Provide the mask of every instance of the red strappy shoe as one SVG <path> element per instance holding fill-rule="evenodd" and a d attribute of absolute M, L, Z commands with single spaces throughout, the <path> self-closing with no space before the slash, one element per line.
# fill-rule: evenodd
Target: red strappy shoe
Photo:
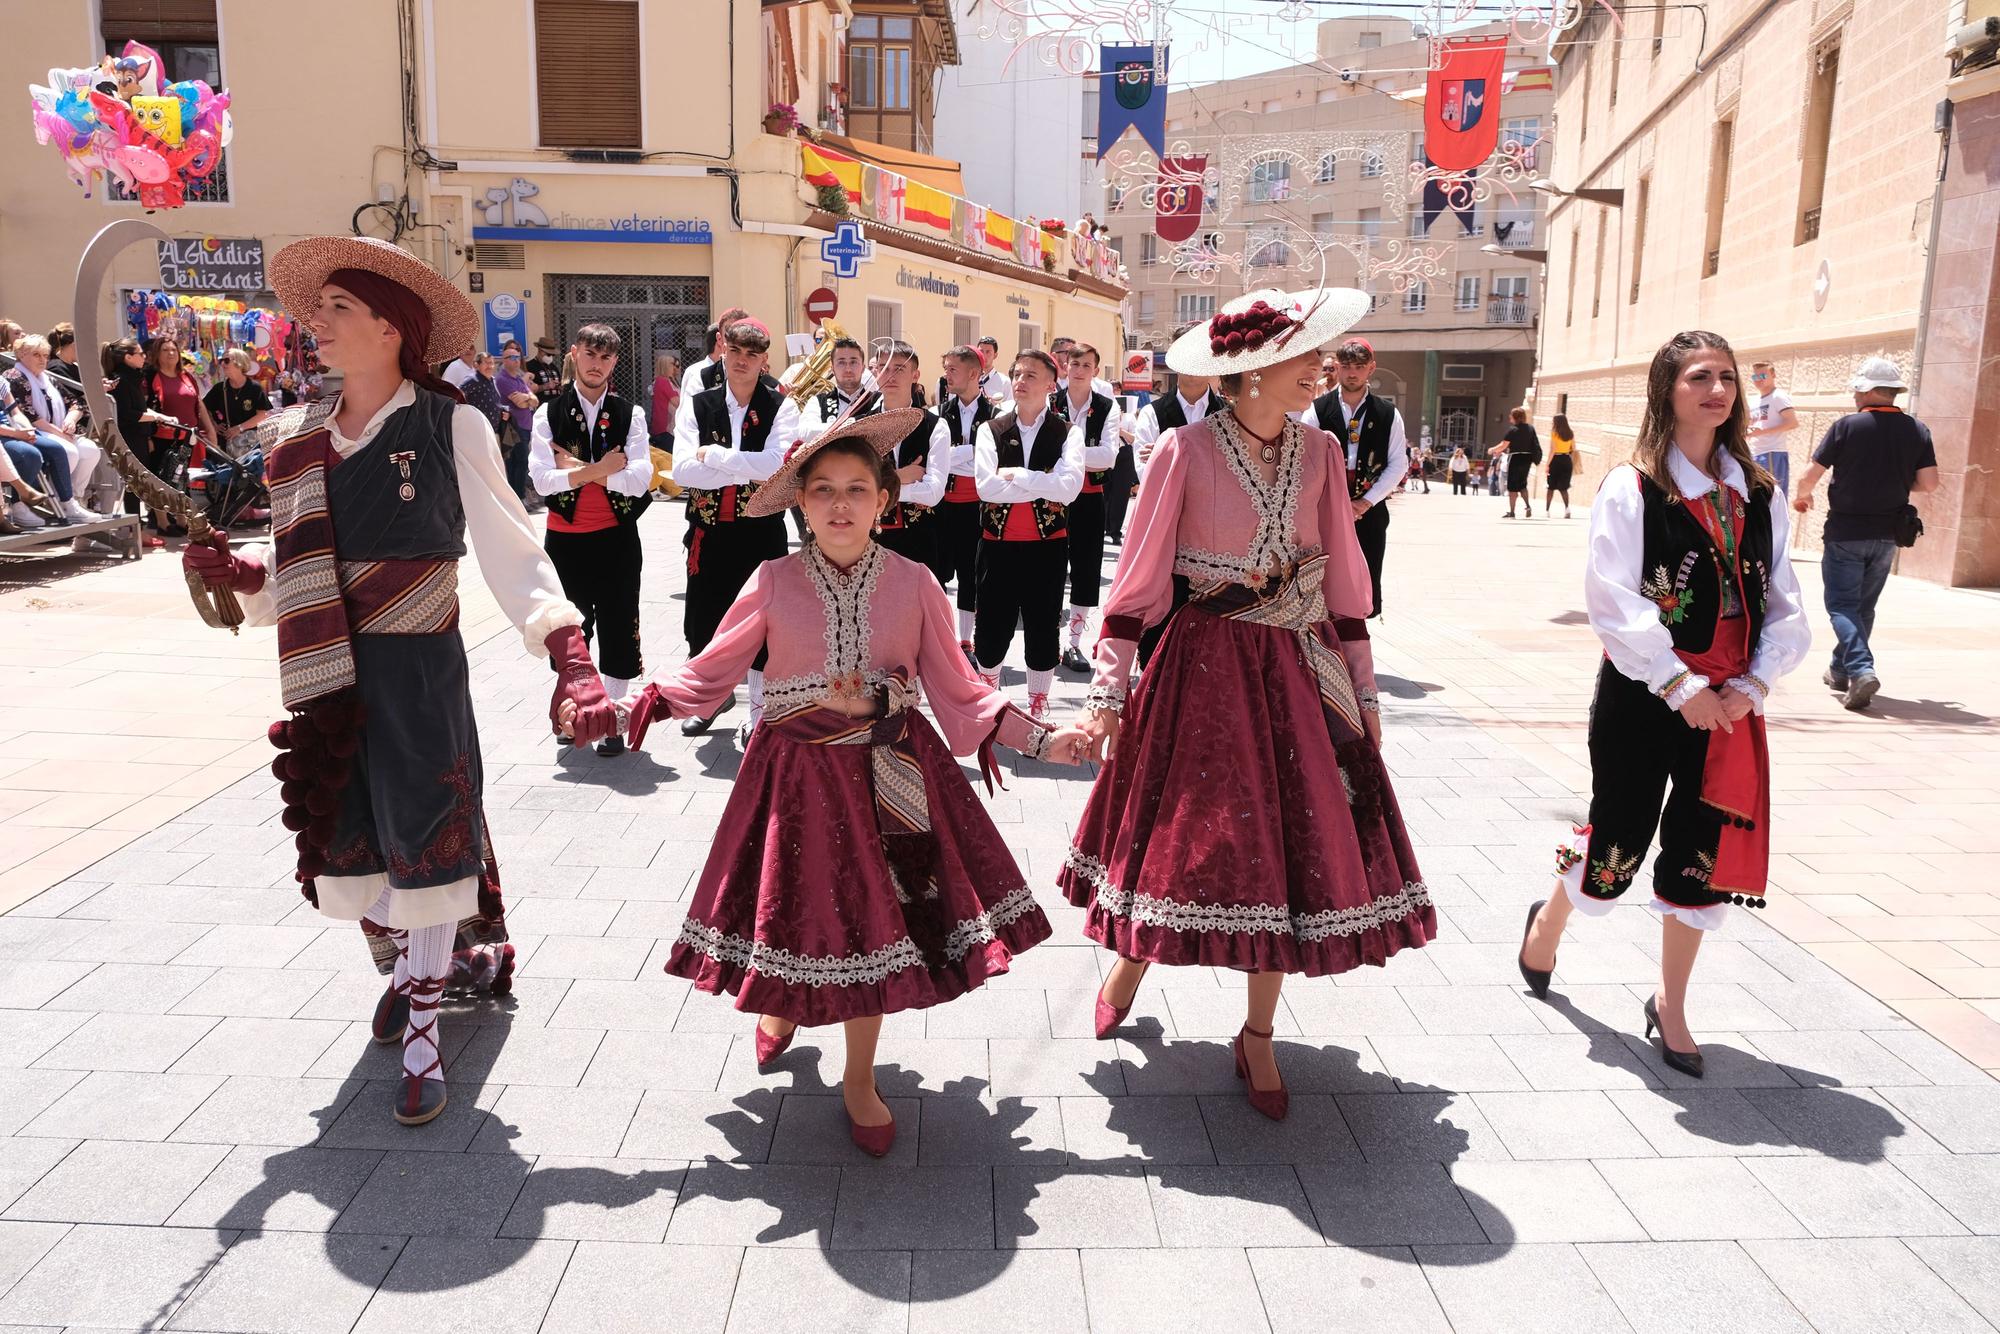
<path fill-rule="evenodd" d="M 760 1069 L 775 1060 L 787 1050 L 799 1029 L 796 1024 L 781 1036 L 773 1036 L 763 1029 L 760 1018 L 755 1028 L 755 1053 L 757 1063 Z"/>
<path fill-rule="evenodd" d="M 431 1046 L 432 1055 L 427 1065 L 413 1074 L 406 1068 L 398 1083 L 394 1106 L 395 1120 L 404 1125 L 422 1125 L 434 1119 L 444 1110 L 447 1100 L 439 1049 L 436 1040 L 437 1009 L 444 989 L 443 978 L 411 979 L 409 984 L 410 1014 L 409 1025 L 404 1037 L 405 1053 L 412 1043 L 423 1042 Z"/>
<path fill-rule="evenodd" d="M 1274 1121 L 1286 1120 L 1289 1106 L 1289 1095 L 1281 1074 L 1278 1087 L 1274 1090 L 1259 1089 L 1251 1078 L 1243 1047 L 1245 1034 L 1269 1040 L 1274 1032 L 1253 1030 L 1246 1023 L 1232 1043 L 1237 1078 L 1244 1080 L 1248 1101 L 1252 1107 Z"/>
<path fill-rule="evenodd" d="M 1100 1039 L 1106 1039 L 1124 1021 L 1136 1000 L 1137 983 L 1135 982 L 1133 1000 L 1122 1007 L 1113 1006 L 1104 999 L 1102 985 L 1097 993 L 1094 1016 L 1095 1035 Z M 1141 982 L 1151 962 L 1141 965 L 1140 978 Z"/>

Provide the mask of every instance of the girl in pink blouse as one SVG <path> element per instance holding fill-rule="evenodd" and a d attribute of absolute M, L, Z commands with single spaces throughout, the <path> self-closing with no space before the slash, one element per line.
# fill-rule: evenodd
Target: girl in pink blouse
<path fill-rule="evenodd" d="M 799 1025 L 844 1024 L 847 1045 L 843 1092 L 856 1144 L 879 1157 L 893 1144 L 894 1122 L 875 1088 L 874 1056 L 883 1014 L 942 1003 L 977 987 L 1051 932 L 1010 852 L 952 756 L 978 752 L 991 784 L 995 740 L 1030 756 L 1076 764 L 1085 740 L 1079 728 L 1051 731 L 1031 721 L 973 673 L 958 646 L 953 607 L 929 569 L 876 545 L 870 530 L 897 495 L 896 477 L 881 457 L 909 434 L 923 413 L 913 407 L 844 422 L 794 452 L 748 505 L 753 517 L 802 504 L 816 539 L 799 553 L 761 564 L 701 654 L 640 692 L 629 726 L 635 748 L 655 715 L 710 716 L 766 648 L 765 714 L 752 738 L 667 971 L 761 1016 L 755 1041 L 760 1066 L 779 1056 Z M 937 729 L 915 708 L 919 678 Z"/>
<path fill-rule="evenodd" d="M 1098 996 L 1096 1032 L 1107 1037 L 1124 1018 L 1148 964 L 1223 966 L 1249 972 L 1247 1019 L 1233 1046 L 1236 1070 L 1257 1110 L 1283 1120 L 1289 1103 L 1270 1045 L 1283 976 L 1337 974 L 1431 940 L 1437 923 L 1379 753 L 1380 721 L 1365 620 L 1371 606 L 1371 583 L 1355 535 L 1341 448 L 1332 436 L 1288 416 L 1310 405 L 1319 379 L 1318 351 L 1367 312 L 1366 294 L 1336 290 L 1247 294 L 1174 342 L 1167 363 L 1181 374 L 1219 377 L 1232 405 L 1159 439 L 1104 614 L 1084 723 L 1095 753 L 1105 757 L 1059 880 L 1072 903 L 1089 908 L 1085 933 L 1121 956 Z M 1177 576 L 1189 590 L 1128 704 L 1126 686 L 1141 632 L 1170 615 Z"/>

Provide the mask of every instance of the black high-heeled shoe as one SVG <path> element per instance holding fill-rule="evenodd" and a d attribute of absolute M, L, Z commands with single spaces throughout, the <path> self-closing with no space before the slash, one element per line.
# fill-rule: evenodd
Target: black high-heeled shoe
<path fill-rule="evenodd" d="M 1660 1022 L 1655 997 L 1649 996 L 1643 1005 L 1646 1022 L 1645 1036 L 1649 1041 L 1656 1028 L 1660 1031 L 1661 1049 L 1664 1061 L 1669 1067 L 1699 1080 L 1704 1074 L 1704 1056 L 1698 1049 L 1690 1052 L 1677 1051 L 1667 1044 L 1663 1027 Z"/>
<path fill-rule="evenodd" d="M 1525 961 L 1525 950 L 1528 939 L 1540 911 L 1546 905 L 1546 900 L 1537 900 L 1529 909 L 1521 947 L 1517 957 L 1517 966 L 1532 995 L 1539 999 L 1546 998 L 1553 975 L 1553 967 L 1548 970 L 1532 969 Z"/>

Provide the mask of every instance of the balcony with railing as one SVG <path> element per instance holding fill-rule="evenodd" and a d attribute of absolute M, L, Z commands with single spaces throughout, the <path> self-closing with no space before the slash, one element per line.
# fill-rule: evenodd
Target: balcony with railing
<path fill-rule="evenodd" d="M 1525 297 L 1495 297 L 1488 300 L 1486 322 L 1490 325 L 1525 325 L 1530 321 L 1529 302 Z"/>
<path fill-rule="evenodd" d="M 1493 219 L 1494 242 L 1506 248 L 1532 248 L 1535 244 L 1535 221 L 1530 218 L 1502 218 Z"/>
<path fill-rule="evenodd" d="M 1804 213 L 1802 221 L 1802 243 L 1816 240 L 1820 233 L 1822 211 L 1821 207 L 1813 207 Z"/>

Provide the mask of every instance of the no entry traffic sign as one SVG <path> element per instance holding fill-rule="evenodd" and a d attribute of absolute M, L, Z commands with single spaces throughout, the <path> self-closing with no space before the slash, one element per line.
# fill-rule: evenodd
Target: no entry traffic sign
<path fill-rule="evenodd" d="M 814 290 L 807 296 L 804 306 L 804 312 L 808 320 L 816 327 L 823 321 L 835 315 L 838 309 L 838 299 L 834 291 L 828 288 L 822 287 Z"/>

